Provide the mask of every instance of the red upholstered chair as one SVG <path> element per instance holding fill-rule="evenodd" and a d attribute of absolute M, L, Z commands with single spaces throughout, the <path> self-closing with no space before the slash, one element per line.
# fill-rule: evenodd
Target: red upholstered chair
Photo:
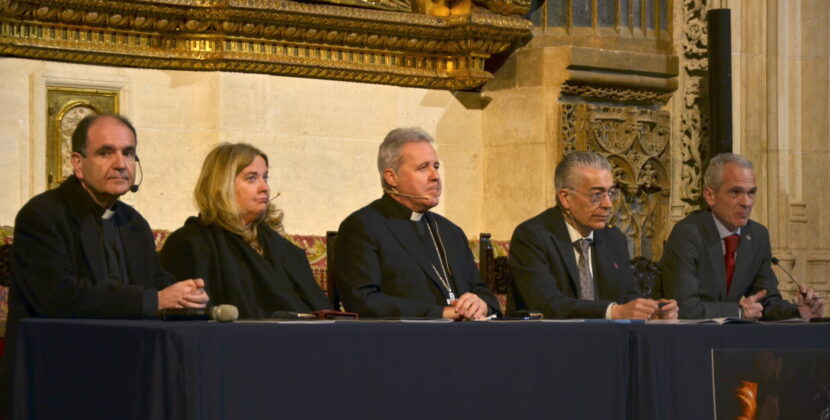
<path fill-rule="evenodd" d="M 10 260 L 11 248 L 13 240 L 13 228 L 8 226 L 0 226 L 0 355 L 4 354 L 5 342 L 5 327 L 8 311 L 8 287 L 11 281 Z"/>

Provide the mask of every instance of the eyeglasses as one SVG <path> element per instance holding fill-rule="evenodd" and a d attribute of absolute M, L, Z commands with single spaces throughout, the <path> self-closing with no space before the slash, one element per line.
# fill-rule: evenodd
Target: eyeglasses
<path fill-rule="evenodd" d="M 577 190 L 571 187 L 566 187 L 571 190 L 579 193 L 589 199 L 592 205 L 599 205 L 603 200 L 606 194 L 612 203 L 620 196 L 621 192 L 620 188 L 611 188 L 607 190 L 601 190 L 595 191 L 591 193 L 585 193 Z"/>

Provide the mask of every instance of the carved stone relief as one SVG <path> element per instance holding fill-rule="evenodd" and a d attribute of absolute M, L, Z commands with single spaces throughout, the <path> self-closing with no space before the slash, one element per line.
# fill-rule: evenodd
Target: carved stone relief
<path fill-rule="evenodd" d="M 709 6 L 710 0 L 684 0 L 682 4 L 681 35 L 682 54 L 681 58 L 682 68 L 680 77 L 683 88 L 682 106 L 679 113 L 680 125 L 678 134 L 680 157 L 680 185 L 675 188 L 679 196 L 679 208 L 672 212 L 673 222 L 677 221 L 697 208 L 702 192 L 703 163 L 708 159 L 708 111 L 706 103 L 701 97 L 701 85 L 706 76 L 708 68 L 706 27 L 705 16 Z"/>
<path fill-rule="evenodd" d="M 622 197 L 615 203 L 613 224 L 623 231 L 629 239 L 629 251 L 632 256 L 641 255 L 654 260 L 658 259 L 662 249 L 662 241 L 667 231 L 667 215 L 669 207 L 670 177 L 670 114 L 666 111 L 653 109 L 649 107 L 632 105 L 611 105 L 584 103 L 570 103 L 562 102 L 560 120 L 562 146 L 565 154 L 578 150 L 589 150 L 603 155 L 611 162 L 616 183 L 622 189 Z"/>

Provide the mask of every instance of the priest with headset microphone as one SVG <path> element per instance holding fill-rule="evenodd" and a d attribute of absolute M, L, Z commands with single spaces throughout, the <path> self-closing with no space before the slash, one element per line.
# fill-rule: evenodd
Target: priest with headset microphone
<path fill-rule="evenodd" d="M 499 307 L 497 299 L 480 279 L 466 236 L 460 228 L 444 217 L 429 210 L 439 204 L 442 188 L 438 158 L 432 137 L 420 128 L 398 128 L 388 133 L 378 150 L 378 167 L 384 196 L 348 216 L 340 225 L 335 244 L 334 277 L 337 291 L 347 311 L 359 313 L 361 318 L 440 318 L 456 320 L 478 320 L 496 314 Z"/>

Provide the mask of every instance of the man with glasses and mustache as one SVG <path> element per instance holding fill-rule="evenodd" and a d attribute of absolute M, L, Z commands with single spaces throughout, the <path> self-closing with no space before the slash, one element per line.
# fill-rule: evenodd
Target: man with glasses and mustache
<path fill-rule="evenodd" d="M 510 248 L 509 263 L 513 278 L 513 289 L 508 302 L 508 311 L 521 310 L 541 311 L 546 318 L 572 318 L 629 319 L 677 318 L 677 302 L 664 299 L 657 301 L 640 296 L 633 278 L 626 238 L 619 229 L 607 226 L 613 204 L 620 192 L 615 186 L 610 163 L 603 157 L 593 152 L 573 152 L 562 159 L 555 169 L 556 206 L 548 209 L 519 225 L 514 232 Z"/>
<path fill-rule="evenodd" d="M 678 300 L 680 309 L 680 318 L 701 318 L 738 317 L 749 320 L 770 320 L 800 317 L 806 319 L 823 316 L 823 301 L 813 290 L 802 285 L 797 293 L 797 305 L 783 301 L 777 288 L 778 281 L 771 267 L 771 249 L 768 230 L 763 226 L 749 219 L 757 191 L 752 163 L 741 155 L 725 153 L 714 156 L 705 172 L 703 196 L 709 208 L 692 213 L 675 225 L 666 244 L 660 265 L 664 294 Z"/>

